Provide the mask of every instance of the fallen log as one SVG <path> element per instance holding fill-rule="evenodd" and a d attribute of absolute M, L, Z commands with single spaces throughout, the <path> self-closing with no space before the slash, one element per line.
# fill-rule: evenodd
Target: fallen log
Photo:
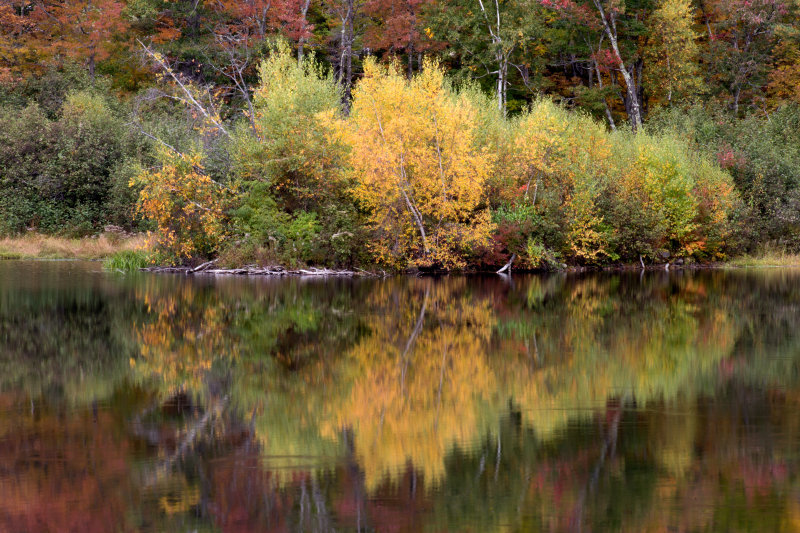
<path fill-rule="evenodd" d="M 236 276 L 287 276 L 310 277 L 380 277 L 380 274 L 370 272 L 360 269 L 356 271 L 350 270 L 339 270 L 323 268 L 309 268 L 288 270 L 281 266 L 259 267 L 254 266 L 230 269 L 212 268 L 216 261 L 210 261 L 195 268 L 185 267 L 147 267 L 139 270 L 156 273 L 177 273 L 189 275 Z"/>
<path fill-rule="evenodd" d="M 201 272 L 209 268 L 217 262 L 217 260 L 216 259 L 204 263 L 192 269 L 192 273 L 196 273 Z"/>
<path fill-rule="evenodd" d="M 501 274 L 508 270 L 510 274 L 510 272 L 513 263 L 516 258 L 516 254 L 514 253 L 506 265 L 496 272 L 497 274 Z"/>

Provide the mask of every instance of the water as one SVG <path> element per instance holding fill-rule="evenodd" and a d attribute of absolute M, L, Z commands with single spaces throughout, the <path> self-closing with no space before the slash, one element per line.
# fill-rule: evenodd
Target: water
<path fill-rule="evenodd" d="M 96 263 L 0 261 L 0 531 L 800 531 L 800 270 L 674 272 L 556 276 L 401 278 L 382 280 L 221 279 L 107 274 Z"/>

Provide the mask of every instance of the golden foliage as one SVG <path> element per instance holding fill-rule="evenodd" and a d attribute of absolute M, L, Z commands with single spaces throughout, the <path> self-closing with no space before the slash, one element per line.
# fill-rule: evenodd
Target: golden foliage
<path fill-rule="evenodd" d="M 377 236 L 373 249 L 380 261 L 396 267 L 437 265 L 448 268 L 463 267 L 465 253 L 488 242 L 491 228 L 488 211 L 480 206 L 483 187 L 491 170 L 492 156 L 486 148 L 477 148 L 474 143 L 476 110 L 466 97 L 451 90 L 445 80 L 443 71 L 436 63 L 426 62 L 421 73 L 409 81 L 400 72 L 397 66 L 384 67 L 371 60 L 365 63 L 365 75 L 354 91 L 351 115 L 340 127 L 352 149 L 351 163 L 357 198 L 370 212 L 370 223 Z"/>
<path fill-rule="evenodd" d="M 379 289 L 372 294 L 374 307 L 399 297 L 408 302 L 397 314 L 371 313 L 369 326 L 372 333 L 350 351 L 346 358 L 357 376 L 347 397 L 330 407 L 328 418 L 321 430 L 333 438 L 338 427 L 352 428 L 356 456 L 365 471 L 367 489 L 375 489 L 386 477 L 395 478 L 410 463 L 423 474 L 426 483 L 435 484 L 444 476 L 446 455 L 455 447 L 467 448 L 479 438 L 482 430 L 480 403 L 491 396 L 496 387 L 486 353 L 492 329 L 492 315 L 489 301 L 471 299 L 464 278 L 447 284 L 426 283 L 400 295 Z"/>
<path fill-rule="evenodd" d="M 647 66 L 645 80 L 654 97 L 668 106 L 676 101 L 686 101 L 699 92 L 703 84 L 699 71 L 699 47 L 697 43 L 698 36 L 693 27 L 693 8 L 689 0 L 661 0 L 660 5 L 651 15 L 649 21 L 651 36 L 645 51 Z"/>
<path fill-rule="evenodd" d="M 178 261 L 213 252 L 225 237 L 224 215 L 226 202 L 232 191 L 215 182 L 203 171 L 201 154 L 195 152 L 187 155 L 161 150 L 163 165 L 157 172 L 142 172 L 131 184 L 142 186 L 137 206 L 138 213 L 154 221 L 157 226 L 156 244 L 169 260 Z"/>
<path fill-rule="evenodd" d="M 535 208 L 537 195 L 543 195 L 547 190 L 556 191 L 561 203 L 558 207 L 567 216 L 566 240 L 572 256 L 583 262 L 595 263 L 607 255 L 605 237 L 599 228 L 604 220 L 595 202 L 602 191 L 600 177 L 611 151 L 611 146 L 606 132 L 595 122 L 580 115 L 568 116 L 566 111 L 546 101 L 538 101 L 518 120 L 514 134 L 516 168 L 512 171 L 519 180 L 523 180 L 524 202 L 530 201 Z"/>

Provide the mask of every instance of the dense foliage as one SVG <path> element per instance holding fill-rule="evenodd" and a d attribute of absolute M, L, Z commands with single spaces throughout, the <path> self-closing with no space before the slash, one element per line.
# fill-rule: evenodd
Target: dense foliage
<path fill-rule="evenodd" d="M 775 244 L 794 253 L 800 246 L 800 106 L 786 106 L 769 115 L 768 120 L 754 115 L 743 120 L 736 120 L 724 114 L 695 109 L 688 113 L 670 111 L 653 118 L 652 126 L 659 130 L 682 131 L 696 145 L 714 156 L 721 167 L 732 175 L 736 187 L 743 201 L 737 216 L 738 246 L 758 251 L 760 245 Z"/>
<path fill-rule="evenodd" d="M 130 206 L 136 194 L 127 187 L 132 163 L 137 158 L 142 142 L 124 127 L 123 120 L 102 95 L 87 91 L 69 93 L 51 119 L 46 109 L 34 101 L 24 107 L 8 106 L 0 107 L 0 180 L 0 233 L 16 233 L 31 227 L 46 232 L 61 232 L 83 234 L 93 233 L 107 224 L 131 225 Z"/>
<path fill-rule="evenodd" d="M 591 265 L 623 261 L 716 260 L 772 242 L 790 250 L 800 247 L 796 151 L 800 72 L 798 4 L 787 0 L 516 0 L 490 3 L 473 0 L 308 0 L 271 2 L 116 0 L 23 2 L 0 0 L 0 234 L 30 231 L 89 236 L 109 224 L 153 232 L 154 259 L 180 264 L 218 256 L 224 264 L 269 263 L 406 268 L 495 268 L 515 257 L 522 266 L 552 268 L 565 263 Z"/>

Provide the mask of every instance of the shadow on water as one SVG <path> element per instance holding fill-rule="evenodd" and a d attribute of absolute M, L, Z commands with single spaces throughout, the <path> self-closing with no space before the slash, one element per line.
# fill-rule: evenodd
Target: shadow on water
<path fill-rule="evenodd" d="M 223 279 L 141 275 L 122 277 L 101 272 L 96 264 L 1 262 L 0 279 L 0 529 L 11 531 L 282 531 L 792 531 L 800 529 L 800 417 L 800 307 L 800 272 L 787 270 L 690 272 L 498 277 L 397 278 L 382 280 Z"/>

